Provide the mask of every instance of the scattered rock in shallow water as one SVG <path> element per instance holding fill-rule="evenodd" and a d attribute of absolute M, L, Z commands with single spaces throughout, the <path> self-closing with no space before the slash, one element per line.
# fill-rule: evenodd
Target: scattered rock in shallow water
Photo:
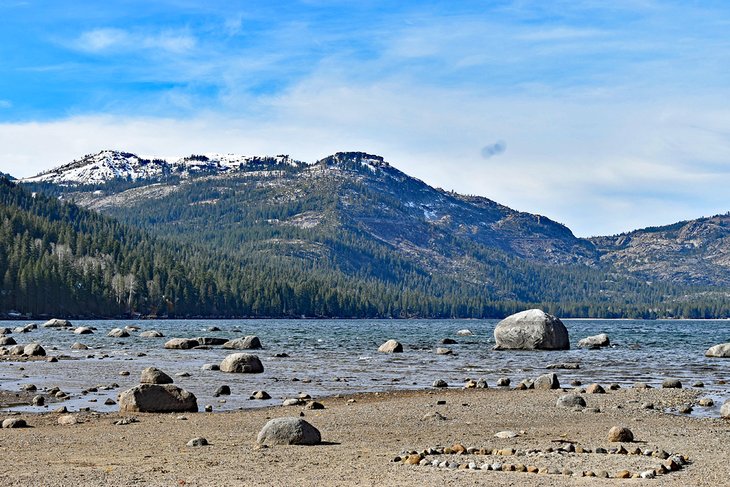
<path fill-rule="evenodd" d="M 59 414 L 63 414 L 68 413 L 68 408 L 67 410 L 66 406 L 62 406 L 52 411 L 54 413 Z"/>
<path fill-rule="evenodd" d="M 199 344 L 197 340 L 185 338 L 174 338 L 169 340 L 164 344 L 164 348 L 169 349 L 191 349 L 198 346 Z"/>
<path fill-rule="evenodd" d="M 33 406 L 44 406 L 45 404 L 45 399 L 42 395 L 38 395 L 34 397 L 33 397 L 31 402 Z"/>
<path fill-rule="evenodd" d="M 37 386 L 36 386 L 33 384 L 24 384 L 21 388 L 22 391 L 28 391 L 32 392 L 37 390 Z"/>
<path fill-rule="evenodd" d="M 575 362 L 566 362 L 562 363 L 558 363 L 550 364 L 545 367 L 547 369 L 560 369 L 573 370 L 580 369 L 580 364 Z"/>
<path fill-rule="evenodd" d="M 148 367 L 142 370 L 140 381 L 141 384 L 172 384 L 174 381 L 170 376 L 159 369 L 155 367 Z"/>
<path fill-rule="evenodd" d="M 229 395 L 231 394 L 231 390 L 229 386 L 227 385 L 220 385 L 216 390 L 214 394 L 214 397 L 218 397 L 222 395 Z"/>
<path fill-rule="evenodd" d="M 73 333 L 76 334 L 80 335 L 85 334 L 92 334 L 95 332 L 89 327 L 77 327 L 74 331 Z"/>
<path fill-rule="evenodd" d="M 250 349 L 262 349 L 262 344 L 260 340 L 257 336 L 245 336 L 245 337 L 227 341 L 222 344 L 222 348 L 227 349 L 241 349 L 245 350 Z"/>
<path fill-rule="evenodd" d="M 448 383 L 445 380 L 441 379 L 437 379 L 439 380 L 435 380 L 432 384 L 432 387 L 439 388 L 444 388 L 448 387 Z"/>
<path fill-rule="evenodd" d="M 315 401 L 310 401 L 306 403 L 305 408 L 305 409 L 312 410 L 320 410 L 325 409 L 325 407 L 322 403 Z"/>
<path fill-rule="evenodd" d="M 441 347 L 437 347 L 435 351 L 436 354 L 439 355 L 452 355 L 454 351 L 448 348 Z"/>
<path fill-rule="evenodd" d="M 556 317 L 545 313 L 538 309 L 531 309 L 509 316 L 498 323 L 494 330 L 494 335 L 496 344 L 494 348 L 498 350 L 513 349 L 531 349 L 566 350 L 570 348 L 568 332 L 563 323 Z"/>
<path fill-rule="evenodd" d="M 120 338 L 125 338 L 130 336 L 129 332 L 127 330 L 120 328 L 115 328 L 111 330 L 107 333 L 108 338 L 109 337 Z"/>
<path fill-rule="evenodd" d="M 147 338 L 159 338 L 164 337 L 164 334 L 156 330 L 148 330 L 139 334 L 140 337 Z"/>
<path fill-rule="evenodd" d="M 682 405 L 678 407 L 678 412 L 681 414 L 691 414 L 693 411 L 693 407 L 690 405 Z"/>
<path fill-rule="evenodd" d="M 596 335 L 587 337 L 579 340 L 578 344 L 578 348 L 596 349 L 610 346 L 610 341 L 608 335 L 604 333 Z"/>
<path fill-rule="evenodd" d="M 261 445 L 315 445 L 321 443 L 321 434 L 316 428 L 306 421 L 300 418 L 284 417 L 270 420 L 262 429 L 257 437 L 257 443 Z"/>
<path fill-rule="evenodd" d="M 71 347 L 72 350 L 87 350 L 90 348 L 86 345 L 78 342 L 75 342 Z"/>
<path fill-rule="evenodd" d="M 191 447 L 197 447 L 208 446 L 209 444 L 206 438 L 202 437 L 198 437 L 192 439 L 187 442 L 186 446 Z"/>
<path fill-rule="evenodd" d="M 508 378 L 502 377 L 497 380 L 496 385 L 500 387 L 509 387 L 511 383 L 511 380 Z"/>
<path fill-rule="evenodd" d="M 220 364 L 220 369 L 222 372 L 233 373 L 264 373 L 264 368 L 258 356 L 245 353 L 235 353 L 227 356 Z"/>
<path fill-rule="evenodd" d="M 705 352 L 705 356 L 709 357 L 718 358 L 730 358 L 730 343 L 724 343 L 722 344 L 715 345 L 711 347 Z"/>
<path fill-rule="evenodd" d="M 608 442 L 634 442 L 634 436 L 630 429 L 626 427 L 620 426 L 614 426 L 609 430 L 608 437 Z"/>
<path fill-rule="evenodd" d="M 117 402 L 110 398 L 107 398 L 104 403 L 104 405 L 111 406 L 111 405 L 115 405 L 116 403 Z"/>
<path fill-rule="evenodd" d="M 534 388 L 537 389 L 543 390 L 560 389 L 560 384 L 557 375 L 553 373 L 550 373 L 539 376 L 534 382 Z"/>
<path fill-rule="evenodd" d="M 277 353 L 273 356 L 276 358 L 287 358 L 290 356 L 286 353 Z"/>
<path fill-rule="evenodd" d="M 209 404 L 207 405 L 205 405 L 204 410 L 206 412 L 213 412 L 213 406 Z"/>
<path fill-rule="evenodd" d="M 633 388 L 636 389 L 651 389 L 651 386 L 645 383 L 639 382 L 633 384 Z"/>
<path fill-rule="evenodd" d="M 160 385 L 156 384 L 141 384 L 121 393 L 118 399 L 120 412 L 151 412 L 155 413 L 174 412 L 198 412 L 197 400 L 195 395 L 176 386 L 171 384 Z"/>
<path fill-rule="evenodd" d="M 443 345 L 450 345 L 457 344 L 457 341 L 451 338 L 445 338 L 440 341 L 440 343 Z"/>
<path fill-rule="evenodd" d="M 561 396 L 557 399 L 556 406 L 569 408 L 580 407 L 586 407 L 586 402 L 582 396 L 574 394 L 567 394 Z"/>
<path fill-rule="evenodd" d="M 581 381 L 577 379 L 573 379 L 572 381 L 571 379 L 570 385 L 574 387 L 578 387 L 582 385 L 582 383 Z"/>
<path fill-rule="evenodd" d="M 692 384 L 692 387 L 697 388 L 704 388 L 704 383 L 701 381 L 697 381 Z"/>
<path fill-rule="evenodd" d="M 613 391 L 618 390 L 622 387 L 617 383 L 612 383 L 611 385 L 610 383 L 609 389 Z"/>
<path fill-rule="evenodd" d="M 251 399 L 260 400 L 267 400 L 271 399 L 271 396 L 265 391 L 254 391 L 252 395 L 251 394 Z"/>
<path fill-rule="evenodd" d="M 699 405 L 703 407 L 710 407 L 714 406 L 714 402 L 713 399 L 709 398 L 703 398 L 699 400 Z"/>
<path fill-rule="evenodd" d="M 730 419 L 730 399 L 726 400 L 725 401 L 721 407 L 720 416 L 723 418 Z"/>
<path fill-rule="evenodd" d="M 0 336 L 0 346 L 5 346 L 16 345 L 17 343 L 13 337 L 7 336 Z"/>
<path fill-rule="evenodd" d="M 209 332 L 219 332 L 222 330 L 219 327 L 215 326 L 211 326 L 207 328 L 208 333 Z"/>
<path fill-rule="evenodd" d="M 72 326 L 70 321 L 63 319 L 51 319 L 42 325 L 43 328 L 71 328 Z"/>
<path fill-rule="evenodd" d="M 401 343 L 393 339 L 391 339 L 382 344 L 378 349 L 379 352 L 384 353 L 403 353 L 403 347 Z"/>
<path fill-rule="evenodd" d="M 220 366 L 217 364 L 204 364 L 201 368 L 201 370 L 215 371 L 219 371 L 220 370 Z"/>
<path fill-rule="evenodd" d="M 473 332 L 468 329 L 464 329 L 457 331 L 456 335 L 457 334 L 459 336 L 472 336 L 473 334 Z"/>
<path fill-rule="evenodd" d="M 586 388 L 586 392 L 590 394 L 605 394 L 605 389 L 599 384 L 595 383 L 590 385 Z"/>
<path fill-rule="evenodd" d="M 28 427 L 27 423 L 24 419 L 18 418 L 7 418 L 2 423 L 2 428 L 10 429 L 11 428 L 24 428 Z"/>
<path fill-rule="evenodd" d="M 130 375 L 130 372 L 125 370 L 119 372 L 119 375 L 125 377 Z"/>
<path fill-rule="evenodd" d="M 46 352 L 44 348 L 40 345 L 36 343 L 32 343 L 27 345 L 23 349 L 23 355 L 28 356 L 46 356 Z"/>
<path fill-rule="evenodd" d="M 203 346 L 214 346 L 223 345 L 229 342 L 226 338 L 212 337 L 197 337 L 196 340 L 199 344 L 198 347 Z"/>
<path fill-rule="evenodd" d="M 174 375 L 177 377 L 183 378 L 187 378 L 191 377 L 191 374 L 188 372 L 182 371 L 184 372 L 179 372 Z"/>
<path fill-rule="evenodd" d="M 677 379 L 668 378 L 663 380 L 662 384 L 662 388 L 674 388 L 681 389 L 682 385 L 681 381 Z"/>
<path fill-rule="evenodd" d="M 286 398 L 282 403 L 283 406 L 298 406 L 303 404 L 305 402 L 301 399 L 297 398 Z"/>

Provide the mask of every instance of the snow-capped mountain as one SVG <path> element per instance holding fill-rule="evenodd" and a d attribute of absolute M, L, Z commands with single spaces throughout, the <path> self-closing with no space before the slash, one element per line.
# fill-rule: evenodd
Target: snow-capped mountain
<path fill-rule="evenodd" d="M 188 156 L 172 161 L 159 158 L 147 159 L 128 152 L 105 150 L 95 154 L 90 154 L 72 162 L 30 178 L 23 179 L 27 183 L 44 183 L 82 185 L 99 185 L 114 180 L 134 181 L 156 179 L 171 175 L 179 176 L 184 178 L 194 174 L 211 173 L 227 173 L 258 165 L 268 166 L 283 165 L 298 166 L 303 164 L 285 155 L 269 156 L 247 156 L 232 154 L 220 154 L 214 153 Z"/>

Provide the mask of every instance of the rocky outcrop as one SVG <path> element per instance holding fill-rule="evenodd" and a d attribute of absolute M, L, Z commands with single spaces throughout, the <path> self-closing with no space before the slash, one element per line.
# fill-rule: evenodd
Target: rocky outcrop
<path fill-rule="evenodd" d="M 579 340 L 578 344 L 578 348 L 596 349 L 610 346 L 610 340 L 607 334 L 602 333 L 597 335 L 587 337 Z"/>
<path fill-rule="evenodd" d="M 715 345 L 711 347 L 705 352 L 705 356 L 709 357 L 720 358 L 730 358 L 730 343 L 724 343 L 722 344 Z"/>
<path fill-rule="evenodd" d="M 386 353 L 403 353 L 403 348 L 402 344 L 395 340 L 391 339 L 382 344 L 378 349 L 379 352 Z"/>
<path fill-rule="evenodd" d="M 315 445 L 321 443 L 321 435 L 319 430 L 306 421 L 300 418 L 288 417 L 271 419 L 262 429 L 257 436 L 257 444 L 270 446 L 275 445 Z"/>
<path fill-rule="evenodd" d="M 220 364 L 220 369 L 222 372 L 237 373 L 261 373 L 265 370 L 258 356 L 252 354 L 242 353 L 235 353 L 227 356 Z"/>
<path fill-rule="evenodd" d="M 230 340 L 223 343 L 222 348 L 227 349 L 235 349 L 246 350 L 261 349 L 262 345 L 260 339 L 256 336 L 244 336 L 246 337 Z"/>
<path fill-rule="evenodd" d="M 563 323 L 556 317 L 537 309 L 531 309 L 510 316 L 499 322 L 494 331 L 496 345 L 494 348 L 498 350 L 512 349 L 535 350 L 564 350 L 570 348 L 568 332 Z"/>
<path fill-rule="evenodd" d="M 198 412 L 197 399 L 193 394 L 172 384 L 161 385 L 155 384 L 141 384 L 119 394 L 118 401 L 120 413 L 144 412 L 155 413 L 186 412 Z"/>

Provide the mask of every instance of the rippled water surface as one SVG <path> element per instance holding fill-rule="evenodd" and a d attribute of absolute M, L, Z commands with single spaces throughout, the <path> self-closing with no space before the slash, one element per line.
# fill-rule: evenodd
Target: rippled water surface
<path fill-rule="evenodd" d="M 657 385 L 666 377 L 679 378 L 688 386 L 697 381 L 704 381 L 708 395 L 728 396 L 729 388 L 716 382 L 730 379 L 730 360 L 705 358 L 703 353 L 712 345 L 730 341 L 730 320 L 639 321 L 633 320 L 564 320 L 574 348 L 580 338 L 605 332 L 610 336 L 612 347 L 600 350 L 536 351 L 493 351 L 493 330 L 498 320 L 152 320 L 129 322 L 99 321 L 76 321 L 73 325 L 97 328 L 93 335 L 75 335 L 71 331 L 43 328 L 24 334 L 12 333 L 17 343 L 39 342 L 52 355 L 62 357 L 59 362 L 0 362 L 0 389 L 16 391 L 25 383 L 32 383 L 40 388 L 58 386 L 73 397 L 64 403 L 70 409 L 88 407 L 100 411 L 117 409 L 103 404 L 107 396 L 115 399 L 119 391 L 137 384 L 141 369 L 154 365 L 171 375 L 187 371 L 191 377 L 174 377 L 176 383 L 197 395 L 199 405 L 212 404 L 217 411 L 279 404 L 281 399 L 305 392 L 315 397 L 358 392 L 426 388 L 436 379 L 444 379 L 453 387 L 460 387 L 467 378 L 484 378 L 492 388 L 499 377 L 510 377 L 513 383 L 542 374 L 549 363 L 580 362 L 579 370 L 556 370 L 563 386 L 575 377 L 584 382 L 617 383 L 627 385 L 639 381 Z M 204 364 L 220 362 L 230 351 L 216 347 L 206 350 L 165 350 L 163 343 L 173 337 L 212 337 L 235 338 L 246 335 L 258 335 L 265 348 L 255 352 L 262 360 L 266 371 L 262 374 L 232 374 L 200 370 Z M 105 336 L 110 329 L 127 325 L 140 326 L 140 331 L 155 329 L 163 332 L 166 338 L 141 338 L 136 331 L 128 338 L 112 338 Z M 406 347 L 403 354 L 377 353 L 378 345 L 391 338 L 399 340 Z M 118 383 L 119 389 L 82 395 L 81 391 L 94 386 Z M 266 390 L 274 399 L 270 401 L 253 401 L 248 398 L 254 390 Z M 221 398 L 212 397 L 215 389 L 223 384 L 230 385 L 233 395 Z M 73 351 L 70 347 L 76 341 L 89 345 L 90 351 Z M 437 345 L 453 349 L 454 355 L 435 355 Z M 0 321 L 0 327 L 14 328 L 26 323 Z M 455 338 L 456 345 L 439 345 L 442 338 Z M 457 330 L 470 329 L 473 336 L 457 336 Z M 287 353 L 289 358 L 275 358 L 277 353 Z M 130 371 L 130 376 L 120 376 L 120 371 Z M 206 331 L 217 326 L 221 331 Z"/>

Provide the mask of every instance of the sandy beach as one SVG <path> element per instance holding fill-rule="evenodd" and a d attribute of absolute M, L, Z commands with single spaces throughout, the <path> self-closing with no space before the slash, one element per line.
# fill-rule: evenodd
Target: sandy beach
<path fill-rule="evenodd" d="M 717 418 L 699 418 L 664 413 L 665 408 L 696 402 L 703 395 L 700 389 L 642 389 L 624 388 L 604 394 L 583 394 L 588 407 L 580 411 L 555 406 L 563 390 L 517 390 L 493 387 L 479 390 L 453 389 L 367 394 L 333 398 L 318 398 L 327 408 L 322 410 L 278 406 L 226 413 L 134 414 L 138 422 L 124 425 L 113 424 L 127 414 L 72 413 L 80 423 L 60 426 L 57 413 L 11 415 L 4 413 L 1 418 L 25 418 L 30 428 L 0 430 L 0 450 L 6 467 L 0 485 L 90 485 L 186 485 L 203 486 L 240 485 L 277 486 L 370 485 L 374 486 L 509 485 L 621 485 L 718 486 L 730 484 L 729 444 L 730 422 Z M 458 444 L 483 451 L 514 449 L 514 455 L 430 455 L 425 458 L 481 465 L 496 462 L 554 470 L 553 474 L 471 470 L 407 465 L 393 460 L 408 457 L 408 452 Z M 269 418 L 300 415 L 303 411 L 305 419 L 321 431 L 323 444 L 315 446 L 276 446 L 262 448 L 256 445 L 256 435 Z M 612 449 L 622 445 L 629 451 L 636 449 L 684 455 L 690 462 L 678 471 L 660 475 L 656 480 L 578 477 L 579 472 L 607 473 L 612 477 L 622 470 L 636 473 L 656 468 L 666 460 L 646 455 L 595 453 L 598 448 Z M 636 440 L 631 443 L 610 443 L 606 437 L 610 427 L 618 425 L 630 427 Z M 208 447 L 187 447 L 188 440 L 202 436 L 209 441 Z M 507 429 L 518 433 L 517 438 L 499 439 L 493 435 Z M 555 452 L 570 445 L 592 453 Z M 447 419 L 425 418 L 436 411 Z M 654 403 L 654 409 L 645 409 L 645 403 Z"/>

